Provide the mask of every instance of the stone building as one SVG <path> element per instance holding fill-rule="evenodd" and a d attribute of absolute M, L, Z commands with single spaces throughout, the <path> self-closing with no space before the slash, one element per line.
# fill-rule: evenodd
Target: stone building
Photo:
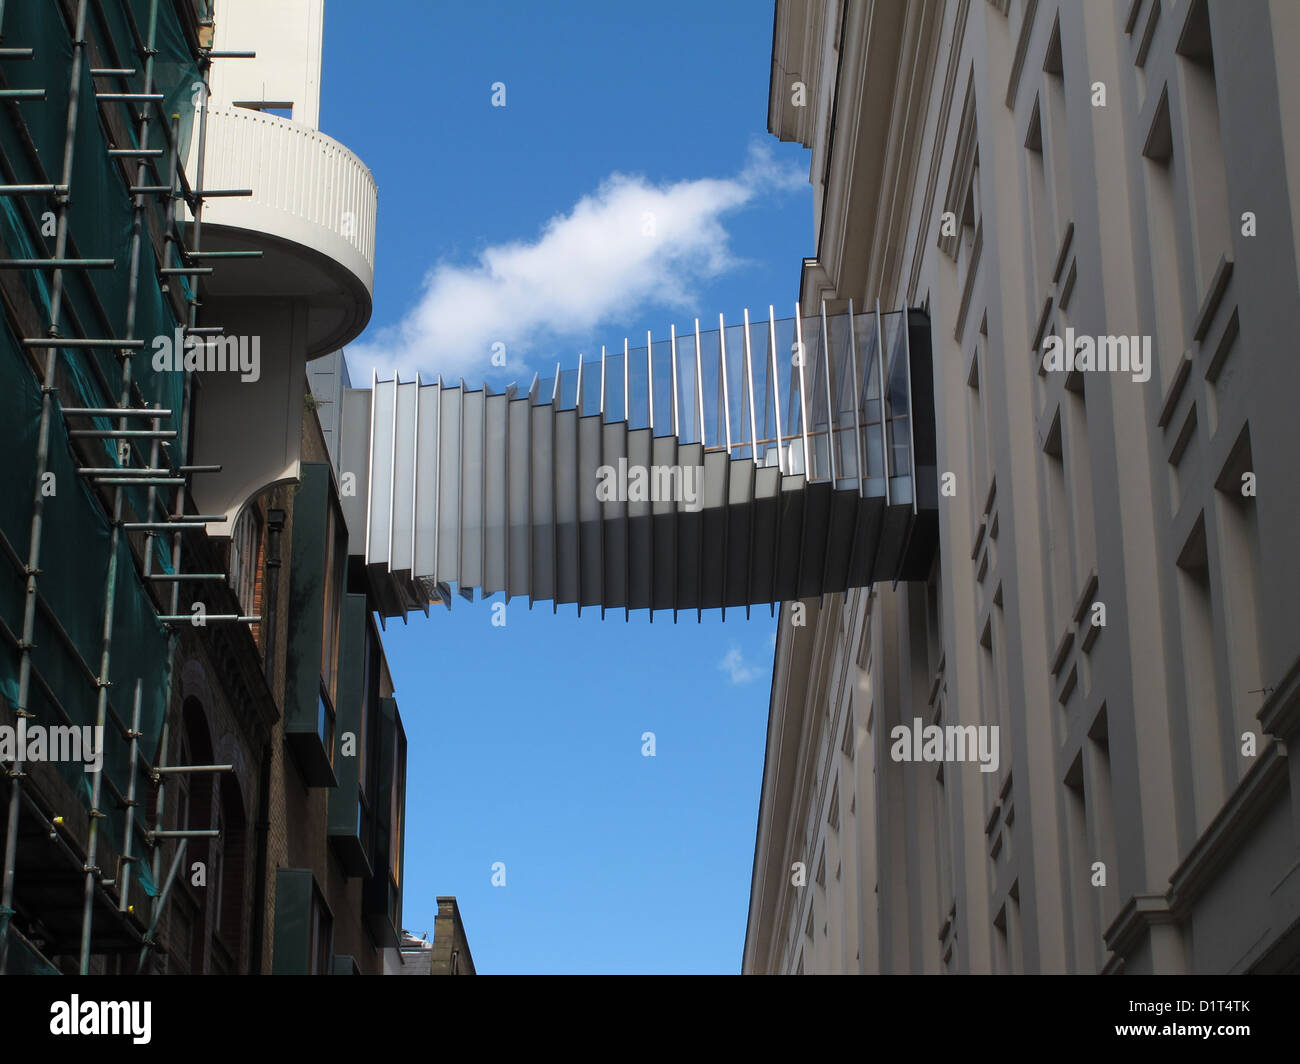
<path fill-rule="evenodd" d="M 777 0 L 768 125 L 773 135 L 811 148 L 815 249 L 800 273 L 804 308 L 907 304 L 930 315 L 940 484 L 939 551 L 928 578 L 803 601 L 804 624 L 785 603 L 776 652 L 744 966 L 746 972 L 1275 972 L 1300 966 L 1300 766 L 1286 754 L 1300 727 L 1300 571 L 1290 558 L 1300 517 L 1300 481 L 1295 477 L 1300 216 L 1300 8 L 1282 2 L 981 0 Z M 996 741 L 987 760 L 905 760 L 913 730 L 936 726 Z"/>

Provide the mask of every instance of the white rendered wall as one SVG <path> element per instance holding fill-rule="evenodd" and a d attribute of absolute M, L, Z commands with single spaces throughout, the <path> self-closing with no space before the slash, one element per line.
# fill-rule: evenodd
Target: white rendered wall
<path fill-rule="evenodd" d="M 216 0 L 214 51 L 256 51 L 256 59 L 229 59 L 213 63 L 211 81 L 212 103 L 221 108 L 240 102 L 292 104 L 292 120 L 313 129 L 319 129 L 320 82 L 323 35 L 324 0 Z"/>

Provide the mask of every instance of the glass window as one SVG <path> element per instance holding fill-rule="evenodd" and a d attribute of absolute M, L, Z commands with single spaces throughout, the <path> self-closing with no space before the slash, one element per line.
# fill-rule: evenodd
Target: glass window
<path fill-rule="evenodd" d="M 390 798 L 390 861 L 393 883 L 400 887 L 402 854 L 406 759 L 405 741 L 400 728 L 394 728 L 394 770 L 393 783 Z"/>
<path fill-rule="evenodd" d="M 370 736 L 375 723 L 371 717 L 378 713 L 379 647 L 371 624 L 367 620 L 366 629 L 366 643 L 363 667 L 362 700 L 358 753 L 360 760 L 360 789 L 363 796 L 369 796 L 372 785 L 372 774 L 370 750 Z"/>
<path fill-rule="evenodd" d="M 335 715 L 333 707 L 322 683 L 318 701 L 318 710 L 317 733 L 331 765 L 334 761 L 334 745 Z"/>
<path fill-rule="evenodd" d="M 261 535 L 261 517 L 256 506 L 250 506 L 241 515 L 234 528 L 230 552 L 230 583 L 237 595 L 242 613 L 253 616 L 256 612 L 256 594 Z"/>
<path fill-rule="evenodd" d="M 326 538 L 324 604 L 322 626 L 321 683 L 332 707 L 335 701 L 337 678 L 337 654 L 341 613 L 341 603 L 346 561 L 345 539 L 340 530 L 340 520 L 332 505 L 328 508 Z"/>
<path fill-rule="evenodd" d="M 311 947 L 309 975 L 330 975 L 330 964 L 333 951 L 332 930 L 332 918 L 318 891 L 313 890 L 311 922 Z"/>

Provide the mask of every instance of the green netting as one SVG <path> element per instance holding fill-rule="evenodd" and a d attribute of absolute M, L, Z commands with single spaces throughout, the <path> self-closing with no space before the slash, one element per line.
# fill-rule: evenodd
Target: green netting
<path fill-rule="evenodd" d="M 154 371 L 147 345 L 132 360 L 133 372 L 145 370 L 144 380 L 137 377 L 146 396 L 173 412 L 173 425 L 183 402 L 184 374 Z M 75 402 L 90 407 L 115 406 L 119 395 L 108 396 L 90 370 L 87 360 L 96 356 L 93 351 L 64 349 L 59 356 L 71 373 L 77 393 Z M 137 321 L 146 336 L 163 335 L 175 330 L 177 322 L 159 287 L 151 282 L 139 285 Z M 0 235 L 16 257 L 38 257 L 42 252 L 32 240 L 15 207 L 6 199 L 0 198 Z M 50 305 L 49 285 L 41 271 L 26 271 L 24 278 L 35 303 L 48 316 Z M 126 488 L 127 505 L 143 519 L 148 510 L 147 488 Z M 116 448 L 111 440 L 99 441 L 96 451 L 106 466 L 120 465 Z M 154 540 L 156 562 L 162 572 L 171 572 L 170 555 L 162 538 Z M 151 278 L 154 260 L 152 247 L 142 240 L 141 253 L 142 278 Z M 100 354 L 106 361 L 106 375 L 110 381 L 120 374 L 116 360 Z M 83 423 L 105 430 L 114 426 L 109 418 L 95 418 Z M 69 291 L 68 298 L 75 302 L 75 292 Z"/>
<path fill-rule="evenodd" d="M 154 91 L 163 93 L 165 113 L 179 117 L 181 157 L 185 156 L 193 131 L 196 103 L 201 97 L 203 79 L 190 49 L 174 7 L 166 0 L 158 0 L 158 15 L 155 38 Z M 130 0 L 137 24 L 143 33 L 147 33 L 152 0 Z"/>
<path fill-rule="evenodd" d="M 152 367 L 153 338 L 173 335 L 179 323 L 157 280 L 157 261 L 147 229 L 141 241 L 134 328 L 127 334 L 133 206 L 118 164 L 111 161 L 87 61 L 76 89 L 78 114 L 68 208 L 69 255 L 115 260 L 113 271 L 65 271 L 61 330 L 70 335 L 74 318 L 88 337 L 135 336 L 146 343 L 132 360 L 132 375 L 145 401 L 174 411 L 173 426 L 183 406 L 184 374 Z M 109 521 L 77 472 L 62 415 L 54 411 L 48 467 L 54 492 L 45 497 L 39 592 L 58 623 L 38 611 L 32 658 L 34 676 L 27 707 L 41 724 L 63 724 L 55 700 L 73 725 L 95 724 L 104 604 L 111 549 Z M 46 97 L 18 103 L 37 158 L 35 162 L 16 122 L 0 122 L 0 146 L 17 183 L 61 182 L 68 108 L 71 35 L 57 3 L 33 0 L 6 8 L 5 45 L 34 48 L 35 61 L 6 65 L 6 77 L 13 88 L 44 88 Z M 90 7 L 89 38 L 113 42 L 118 64 L 138 70 L 131 78 L 101 81 L 100 90 L 143 92 L 144 64 L 131 26 L 147 39 L 154 12 L 154 91 L 165 95 L 164 116 L 177 115 L 180 159 L 185 159 L 203 83 L 171 0 L 106 0 Z M 109 698 L 118 717 L 129 725 L 136 679 L 142 681 L 141 752 L 151 759 L 157 748 L 169 690 L 170 640 L 140 579 L 124 536 L 118 544 Z M 0 329 L 0 423 L 9 426 L 11 450 L 1 467 L 0 530 L 19 559 L 26 561 L 34 490 L 41 393 L 8 321 Z M 62 349 L 58 356 L 76 394 L 59 393 L 64 406 L 116 406 L 122 370 L 112 350 Z M 0 235 L 12 257 L 45 258 L 54 254 L 53 215 L 45 199 L 28 200 L 36 218 L 25 217 L 16 202 L 0 197 Z M 26 587 L 21 569 L 5 551 L 0 560 L 0 618 L 15 636 L 21 632 Z M 129 788 L 129 744 L 111 724 L 105 729 L 104 777 L 124 796 Z M 16 706 L 20 654 L 7 640 L 0 650 L 0 695 Z M 100 805 L 111 813 L 101 824 L 101 845 L 120 853 L 125 819 L 105 786 Z M 49 322 L 51 295 L 48 271 L 23 271 L 22 280 L 35 305 Z M 88 805 L 92 779 L 78 762 L 58 767 Z M 138 103 L 115 103 L 131 146 L 136 144 Z M 148 209 L 166 232 L 175 202 L 149 196 Z M 124 489 L 127 504 L 141 518 L 147 514 L 147 488 Z M 134 864 L 135 876 L 150 896 L 157 893 L 144 862 Z M 154 539 L 159 569 L 172 571 L 165 539 Z M 118 465 L 115 445 L 103 443 L 104 465 Z M 148 183 L 166 182 L 165 158 Z M 186 280 L 173 278 L 187 300 L 193 294 Z M 149 146 L 166 144 L 155 124 Z M 95 419 L 98 428 L 112 427 L 108 419 Z"/>
<path fill-rule="evenodd" d="M 131 201 L 119 170 L 109 163 L 89 69 L 84 67 L 78 95 L 79 118 L 74 147 L 68 226 L 77 255 L 115 260 L 113 271 L 65 271 L 65 330 L 72 311 L 88 335 L 126 336 L 132 217 Z M 43 87 L 48 98 L 24 104 L 24 113 L 43 167 L 33 167 L 12 123 L 0 126 L 0 145 L 23 181 L 60 180 L 67 102 L 67 64 L 72 52 L 69 34 L 55 4 L 25 5 L 6 26 L 6 39 L 32 46 L 37 61 L 20 65 L 24 76 L 15 80 L 18 87 Z M 134 336 L 146 342 L 132 362 L 132 376 L 145 401 L 178 412 L 183 402 L 184 374 L 155 370 L 150 356 L 156 336 L 172 337 L 179 323 L 156 280 L 157 260 L 148 234 L 141 241 Z M 200 77 L 172 5 L 164 0 L 157 7 L 154 89 L 167 97 L 167 113 L 179 115 L 182 158 L 189 141 Z M 78 401 L 87 406 L 114 406 L 119 394 L 106 394 L 89 361 L 97 358 L 112 391 L 121 375 L 113 352 L 68 349 L 60 357 L 74 379 Z M 0 231 L 15 257 L 40 258 L 53 254 L 52 214 L 41 216 L 39 239 L 10 202 L 0 202 Z M 122 63 L 134 62 L 135 46 L 125 0 L 98 6 L 105 23 L 90 30 L 111 35 Z M 36 305 L 48 311 L 50 304 L 49 282 L 45 271 L 26 271 L 23 279 Z M 125 489 L 127 507 L 143 518 L 147 510 L 147 489 Z M 130 0 L 139 31 L 147 37 L 151 0 Z M 136 63 L 139 72 L 131 79 L 112 81 L 114 91 L 143 91 L 143 63 Z M 162 571 L 171 572 L 170 556 L 162 539 L 154 542 L 156 562 Z M 119 464 L 115 446 L 105 440 L 101 449 L 106 465 Z M 161 220 L 172 207 L 165 201 L 149 200 Z M 187 298 L 192 294 L 184 278 L 173 278 Z M 119 104 L 126 118 L 140 104 Z M 106 419 L 96 419 L 96 428 L 112 427 Z M 163 143 L 155 126 L 154 147 Z M 136 125 L 127 123 L 134 142 Z"/>
<path fill-rule="evenodd" d="M 46 685 L 73 725 L 95 724 L 98 692 L 92 674 L 98 670 L 102 645 L 103 605 L 110 558 L 110 532 L 107 519 L 75 470 L 75 457 L 69 449 L 62 417 L 56 411 L 51 428 L 45 499 L 38 589 L 64 634 L 38 609 L 32 656 L 34 672 L 44 683 L 32 683 L 27 707 L 43 725 L 63 723 L 44 689 Z M 170 654 L 167 631 L 158 620 L 135 567 L 127 541 L 119 537 L 114 604 L 114 630 L 110 662 L 110 704 L 124 723 L 130 724 L 136 678 L 141 679 L 141 752 L 150 759 L 158 744 L 169 688 Z M 26 559 L 35 476 L 39 391 L 9 328 L 0 329 L 0 419 L 12 427 L 12 449 L 0 498 L 0 529 L 20 558 Z M 25 595 L 23 573 L 7 558 L 0 561 L 0 616 L 14 634 L 21 633 Z M 104 732 L 104 771 L 123 796 L 129 788 L 129 744 L 110 723 Z M 12 707 L 17 704 L 20 655 L 7 641 L 0 656 L 0 691 Z M 58 763 L 63 776 L 89 804 L 92 778 L 80 763 Z M 120 811 L 101 822 L 101 838 L 112 851 L 121 852 L 124 821 Z M 150 894 L 154 889 L 143 861 L 135 865 L 138 880 Z M 100 806 L 111 810 L 114 804 L 105 790 Z M 148 782 L 140 773 L 136 784 L 142 794 Z"/>
<path fill-rule="evenodd" d="M 69 226 L 82 257 L 114 258 L 119 268 L 88 275 L 116 331 L 124 326 L 129 265 L 130 198 L 119 170 L 109 162 L 88 64 L 83 63 L 78 92 L 79 113 L 70 184 Z M 36 61 L 7 65 L 6 75 L 14 88 L 44 88 L 45 100 L 23 101 L 22 112 L 40 161 L 40 168 L 30 162 L 15 124 L 5 122 L 0 130 L 0 141 L 19 181 L 61 180 L 68 97 L 68 73 L 72 50 L 70 33 L 55 3 L 41 2 L 10 6 L 6 11 L 5 44 L 33 47 Z M 158 0 L 152 91 L 165 95 L 163 112 L 153 111 L 154 118 L 178 117 L 179 156 L 184 162 L 192 135 L 196 101 L 201 98 L 203 79 L 187 43 L 174 7 L 168 0 Z M 151 0 L 108 0 L 94 9 L 102 12 L 106 25 L 89 27 L 93 36 L 106 31 L 116 45 L 119 62 L 137 72 L 128 78 L 101 79 L 102 90 L 139 93 L 145 91 L 144 59 L 138 54 L 126 7 L 129 1 L 138 31 L 148 39 Z M 132 146 L 136 146 L 139 101 L 106 104 L 117 109 Z M 161 221 L 175 208 L 168 199 L 151 196 L 146 201 Z M 158 122 L 151 124 L 150 147 L 166 146 Z M 165 156 L 157 162 L 157 178 L 150 176 L 147 182 L 166 181 L 168 166 Z M 187 299 L 193 294 L 186 280 L 180 277 L 177 282 Z M 142 277 L 151 277 L 152 262 L 142 262 Z M 142 383 L 146 396 L 154 398 Z"/>

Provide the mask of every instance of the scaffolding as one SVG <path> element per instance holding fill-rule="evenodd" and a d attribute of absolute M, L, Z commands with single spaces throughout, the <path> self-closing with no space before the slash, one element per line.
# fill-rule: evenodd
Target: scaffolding
<path fill-rule="evenodd" d="M 14 926 L 20 830 L 44 837 L 80 880 L 78 971 L 89 974 L 92 955 L 117 953 L 119 970 L 147 971 L 161 919 L 190 838 L 216 834 L 207 829 L 162 830 L 168 779 L 178 774 L 231 772 L 232 765 L 167 765 L 168 721 L 178 627 L 194 619 L 181 611 L 181 591 L 227 575 L 183 572 L 184 536 L 202 530 L 209 516 L 186 512 L 190 478 L 221 467 L 188 465 L 193 379 L 139 357 L 151 337 L 185 336 L 203 344 L 223 330 L 201 321 L 200 279 L 213 272 L 212 258 L 248 258 L 258 252 L 202 252 L 202 202 L 209 195 L 250 195 L 252 191 L 203 188 L 209 65 L 213 59 L 252 56 L 211 50 L 211 0 L 50 0 L 10 7 L 0 4 L 0 168 L 0 272 L 5 326 L 0 329 L 0 417 L 17 436 L 0 515 L 0 687 L 17 721 L 93 728 L 100 770 L 88 772 L 83 761 L 60 763 L 58 772 L 89 818 L 83 841 L 50 796 L 30 787 L 26 744 L 1 769 L 10 780 L 0 899 L 0 971 L 55 971 L 35 940 Z M 238 614 L 205 616 L 205 623 L 255 624 L 260 618 Z M 190 136 L 197 137 L 195 174 L 185 173 Z M 149 899 L 145 915 L 131 899 L 134 881 Z M 158 885 L 166 846 L 176 846 L 164 881 Z M 86 608 L 96 587 L 102 587 L 102 611 Z"/>

